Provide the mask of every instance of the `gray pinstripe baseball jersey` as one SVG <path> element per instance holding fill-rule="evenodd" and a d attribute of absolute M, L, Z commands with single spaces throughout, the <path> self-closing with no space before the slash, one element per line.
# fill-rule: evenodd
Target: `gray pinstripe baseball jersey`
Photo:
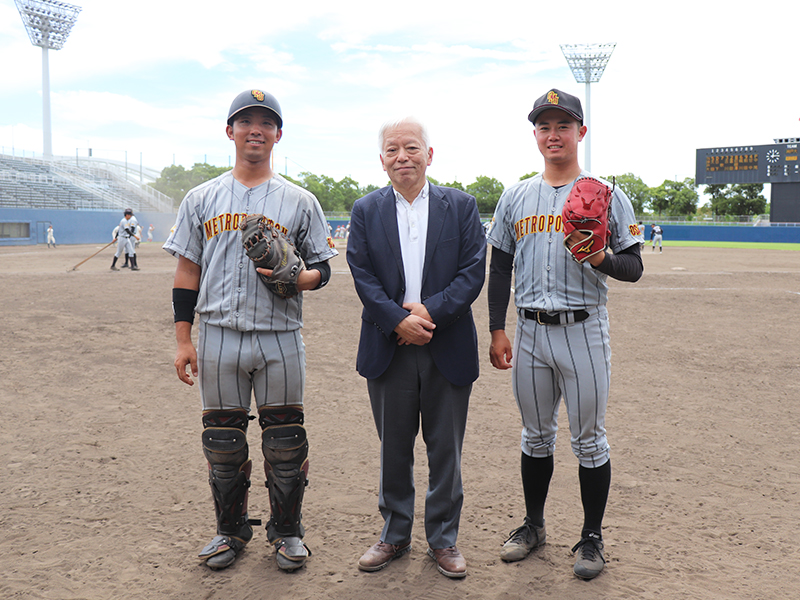
<path fill-rule="evenodd" d="M 515 397 L 523 420 L 522 449 L 527 455 L 539 458 L 553 455 L 557 434 L 558 408 L 562 395 L 567 409 L 572 439 L 572 449 L 582 466 L 592 468 L 602 465 L 610 458 L 605 429 L 605 411 L 608 399 L 610 376 L 610 353 L 606 304 L 608 291 L 606 275 L 586 263 L 575 262 L 563 243 L 562 208 L 575 182 L 556 189 L 548 185 L 540 174 L 516 184 L 505 191 L 499 200 L 487 240 L 491 245 L 514 256 L 515 302 L 518 311 L 517 328 L 514 341 L 512 383 Z M 612 199 L 609 248 L 617 252 L 637 243 L 635 215 L 630 202 L 618 187 Z M 572 312 L 585 310 L 589 316 L 583 320 L 559 325 L 541 324 L 527 316 L 525 311 Z M 592 176 L 583 170 L 580 177 Z"/>
<path fill-rule="evenodd" d="M 518 308 L 534 310 L 567 311 L 606 304 L 607 292 L 606 275 L 592 268 L 588 263 L 580 264 L 573 260 L 563 245 L 564 236 L 561 224 L 561 212 L 573 183 L 556 189 L 546 184 L 540 174 L 516 184 L 505 190 L 497 206 L 488 238 L 490 244 L 514 256 L 515 288 L 515 303 Z M 612 234 L 608 245 L 614 253 L 637 243 L 631 228 L 636 224 L 634 212 L 630 202 L 618 186 L 613 194 L 610 228 Z M 581 177 L 592 177 L 587 171 L 581 171 Z"/>
<path fill-rule="evenodd" d="M 319 204 L 312 194 L 276 174 L 266 182 L 254 188 L 248 188 L 235 180 L 230 171 L 189 191 L 180 207 L 175 228 L 163 246 L 170 254 L 183 256 L 203 267 L 196 311 L 201 322 L 241 331 L 287 331 L 302 328 L 302 293 L 285 301 L 267 290 L 241 244 L 239 221 L 243 215 L 255 213 L 263 214 L 277 224 L 296 246 L 306 264 L 326 261 L 339 253 L 331 247 L 326 220 Z"/>

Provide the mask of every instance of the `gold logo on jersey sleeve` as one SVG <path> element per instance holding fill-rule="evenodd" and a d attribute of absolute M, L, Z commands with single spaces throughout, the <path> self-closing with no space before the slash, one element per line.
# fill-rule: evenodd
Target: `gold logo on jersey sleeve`
<path fill-rule="evenodd" d="M 632 236 L 636 236 L 644 234 L 643 233 L 639 227 L 638 224 L 632 224 L 630 225 L 629 226 L 629 230 Z"/>

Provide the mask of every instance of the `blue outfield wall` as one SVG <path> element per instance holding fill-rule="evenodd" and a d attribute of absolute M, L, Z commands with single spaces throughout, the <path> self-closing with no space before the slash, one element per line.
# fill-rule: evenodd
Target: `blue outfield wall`
<path fill-rule="evenodd" d="M 800 226 L 736 226 L 714 225 L 688 225 L 665 223 L 667 224 L 658 224 L 663 228 L 663 241 L 699 241 L 728 242 L 781 243 L 800 243 Z M 647 225 L 645 229 L 645 240 L 650 240 L 651 226 Z"/>
<path fill-rule="evenodd" d="M 30 236 L 26 238 L 0 238 L 0 245 L 23 245 L 46 244 L 46 231 L 49 224 L 53 225 L 56 242 L 62 244 L 106 243 L 110 241 L 112 232 L 122 218 L 122 211 L 116 210 L 91 211 L 8 208 L 0 208 L 0 223 L 29 223 Z M 710 241 L 776 243 L 800 243 L 800 226 L 760 226 L 690 225 L 666 223 L 662 225 L 665 241 Z M 164 242 L 176 220 L 176 215 L 172 213 L 141 212 L 134 214 L 143 228 L 142 237 L 146 239 L 148 226 L 152 223 L 155 227 L 153 241 Z M 339 218 L 328 219 L 334 232 L 339 225 L 346 225 L 348 221 Z M 645 239 L 649 241 L 651 226 L 645 225 Z"/>
<path fill-rule="evenodd" d="M 664 241 L 714 241 L 737 242 L 778 243 L 800 243 L 800 225 L 794 226 L 769 226 L 761 225 L 757 226 L 743 225 L 730 226 L 720 225 L 683 225 L 667 223 L 661 225 L 664 232 Z M 347 225 L 348 221 L 339 218 L 329 220 L 334 233 L 339 225 Z M 645 239 L 650 241 L 651 225 L 645 225 Z"/>
<path fill-rule="evenodd" d="M 56 243 L 63 244 L 109 243 L 112 239 L 112 232 L 124 216 L 121 210 L 62 210 L 7 208 L 0 208 L 0 223 L 30 223 L 30 236 L 26 238 L 0 238 L 0 246 L 46 244 L 46 232 L 48 225 L 52 224 Z M 175 213 L 139 212 L 134 214 L 142 228 L 142 239 L 147 240 L 147 232 L 150 224 L 154 224 L 153 240 L 160 242 L 165 241 L 176 220 Z"/>

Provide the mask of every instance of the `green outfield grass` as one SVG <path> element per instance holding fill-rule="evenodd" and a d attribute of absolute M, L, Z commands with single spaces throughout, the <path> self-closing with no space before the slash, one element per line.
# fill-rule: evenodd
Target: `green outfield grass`
<path fill-rule="evenodd" d="M 706 247 L 729 248 L 763 249 L 778 250 L 800 251 L 800 244 L 796 243 L 766 243 L 744 242 L 712 241 L 664 241 L 663 246 L 684 247 Z"/>

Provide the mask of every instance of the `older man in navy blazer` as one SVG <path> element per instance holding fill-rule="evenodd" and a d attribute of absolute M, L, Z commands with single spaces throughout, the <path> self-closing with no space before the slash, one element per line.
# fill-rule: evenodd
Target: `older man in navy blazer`
<path fill-rule="evenodd" d="M 477 338 L 471 307 L 482 287 L 485 276 L 486 241 L 474 197 L 458 190 L 431 185 L 425 177 L 434 155 L 423 124 L 409 118 L 385 124 L 380 131 L 381 162 L 392 184 L 360 199 L 353 206 L 346 255 L 363 308 L 356 370 L 365 377 L 381 447 L 379 507 L 385 523 L 380 538 L 358 561 L 361 571 L 378 571 L 410 550 L 415 498 L 413 471 L 415 439 L 421 425 L 429 462 L 429 482 L 425 506 L 425 528 L 429 554 L 442 574 L 455 578 L 466 576 L 466 562 L 456 546 L 463 495 L 460 462 L 471 388 L 479 373 Z"/>

